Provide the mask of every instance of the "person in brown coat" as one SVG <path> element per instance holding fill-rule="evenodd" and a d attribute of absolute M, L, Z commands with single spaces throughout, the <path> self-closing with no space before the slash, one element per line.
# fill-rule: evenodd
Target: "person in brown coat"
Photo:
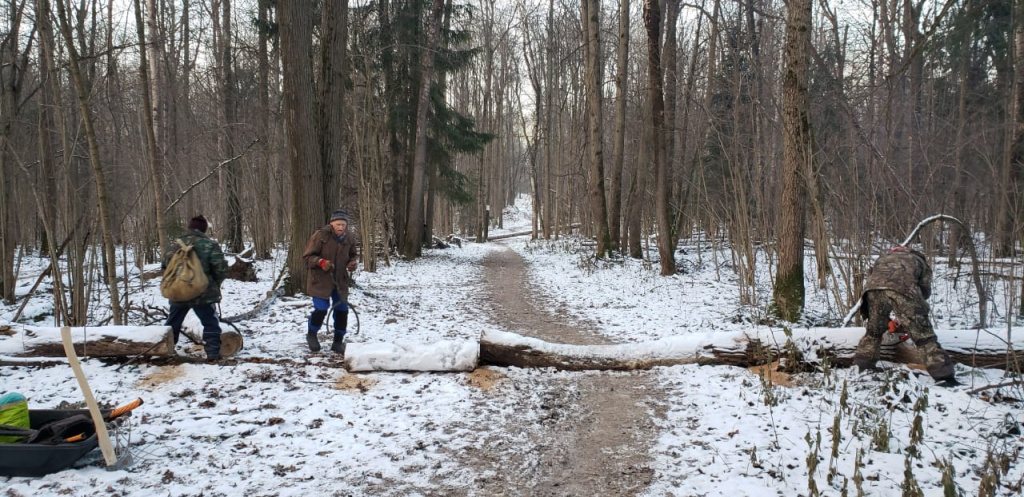
<path fill-rule="evenodd" d="M 940 346 L 929 319 L 929 307 L 925 301 L 931 294 L 932 271 L 922 253 L 899 245 L 878 258 L 868 274 L 862 299 L 861 314 L 866 320 L 866 333 L 859 343 L 852 363 L 862 369 L 873 369 L 877 361 L 882 338 L 889 329 L 890 313 L 909 335 L 923 357 L 928 373 L 939 383 L 949 385 L 956 384 L 953 364 L 949 356 Z"/>
<path fill-rule="evenodd" d="M 311 351 L 316 352 L 321 348 L 317 334 L 320 330 L 329 311 L 333 310 L 332 317 L 334 324 L 334 340 L 330 350 L 339 353 L 344 353 L 344 338 L 347 331 L 348 307 L 347 301 L 350 278 L 350 272 L 355 270 L 357 265 L 357 243 L 353 236 L 347 234 L 347 227 L 349 219 L 347 212 L 339 209 L 333 212 L 327 225 L 314 232 L 307 242 L 302 255 L 308 271 L 306 291 L 312 297 L 314 309 L 308 319 L 307 334 L 307 343 Z"/>

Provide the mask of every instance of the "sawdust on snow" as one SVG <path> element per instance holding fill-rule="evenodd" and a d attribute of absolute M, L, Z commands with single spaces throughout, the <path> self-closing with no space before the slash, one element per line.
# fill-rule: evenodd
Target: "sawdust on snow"
<path fill-rule="evenodd" d="M 185 374 L 184 368 L 179 365 L 159 366 L 154 372 L 153 372 L 141 378 L 138 383 L 139 388 L 153 388 L 170 382 L 180 378 Z"/>
<path fill-rule="evenodd" d="M 358 375 L 343 373 L 338 379 L 338 380 L 332 387 L 339 390 L 358 390 L 361 392 L 366 392 L 375 383 L 372 379 Z"/>
<path fill-rule="evenodd" d="M 505 377 L 503 374 L 495 370 L 485 367 L 480 367 L 469 373 L 466 376 L 467 383 L 471 386 L 483 391 L 485 391 L 491 388 L 499 381 Z"/>

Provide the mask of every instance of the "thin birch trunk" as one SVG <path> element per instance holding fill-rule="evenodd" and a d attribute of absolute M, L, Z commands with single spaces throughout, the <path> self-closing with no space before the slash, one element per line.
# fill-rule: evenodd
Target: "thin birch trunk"
<path fill-rule="evenodd" d="M 70 70 L 85 129 L 89 152 L 89 159 L 96 183 L 97 196 L 100 217 L 105 276 L 110 295 L 112 319 L 114 325 L 124 324 L 117 277 L 117 269 L 114 242 L 114 230 L 110 205 L 110 199 L 100 156 L 99 146 L 94 126 L 87 89 L 88 85 L 79 67 L 80 56 L 76 47 L 73 32 L 63 0 L 58 0 L 56 4 L 60 30 L 67 44 Z"/>

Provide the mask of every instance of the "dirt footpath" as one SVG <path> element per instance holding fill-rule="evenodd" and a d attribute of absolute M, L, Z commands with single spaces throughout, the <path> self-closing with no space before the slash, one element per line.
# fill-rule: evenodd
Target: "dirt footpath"
<path fill-rule="evenodd" d="M 541 426 L 507 428 L 529 432 L 533 448 L 526 453 L 519 447 L 485 447 L 466 464 L 479 467 L 488 477 L 477 480 L 479 495 L 578 496 L 587 495 L 618 496 L 636 495 L 645 488 L 653 476 L 648 450 L 656 440 L 657 431 L 651 411 L 663 402 L 664 394 L 654 384 L 648 371 L 632 372 L 600 372 L 553 375 L 548 393 L 551 415 Z M 563 312 L 546 313 L 544 304 L 537 302 L 528 279 L 528 268 L 522 258 L 510 249 L 504 247 L 484 258 L 485 277 L 484 297 L 493 310 L 493 320 L 509 331 L 553 342 L 584 345 L 612 343 L 596 333 L 590 323 L 576 321 Z"/>

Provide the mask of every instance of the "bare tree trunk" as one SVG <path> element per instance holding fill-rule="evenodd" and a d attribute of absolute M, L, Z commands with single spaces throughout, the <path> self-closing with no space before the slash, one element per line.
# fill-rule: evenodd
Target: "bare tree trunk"
<path fill-rule="evenodd" d="M 650 148 L 646 146 L 641 146 L 636 160 L 630 160 L 632 171 L 628 196 L 626 220 L 626 240 L 625 245 L 628 249 L 630 257 L 641 260 L 644 256 L 643 241 L 645 236 L 642 230 L 642 207 L 646 191 L 645 180 L 647 173 L 646 168 L 649 163 Z M 643 130 L 639 133 L 640 143 L 648 143 L 645 135 L 650 131 Z"/>
<path fill-rule="evenodd" d="M 234 143 L 237 117 L 237 93 L 232 53 L 232 37 L 231 0 L 221 0 L 221 12 L 219 56 L 221 109 L 221 129 L 218 135 L 218 141 L 221 155 L 225 160 L 236 155 Z M 221 180 L 223 196 L 226 202 L 226 236 L 224 241 L 230 251 L 237 253 L 243 251 L 243 220 L 241 203 L 239 194 L 238 163 L 233 161 L 221 167 Z"/>
<path fill-rule="evenodd" d="M 269 31 L 270 30 L 268 12 L 270 0 L 258 0 L 258 43 L 257 47 L 258 69 L 257 95 L 258 101 L 258 138 L 260 142 L 260 153 L 257 165 L 257 199 L 255 203 L 255 221 L 253 225 L 253 239 L 256 257 L 262 259 L 269 258 L 274 239 L 273 234 L 271 195 L 270 190 L 270 156 L 271 152 L 269 120 L 270 116 L 269 77 L 270 65 L 268 53 Z"/>
<path fill-rule="evenodd" d="M 1007 129 L 1009 134 L 1007 138 L 1008 148 L 1002 175 L 1004 192 L 1001 211 L 1002 221 L 998 227 L 1001 236 L 997 239 L 1000 256 L 1009 256 L 1013 254 L 1013 245 L 1020 231 L 1021 213 L 1021 182 L 1024 175 L 1024 17 L 1024 2 L 1014 2 L 1014 64 L 1012 92 L 1009 117 L 1011 124 Z"/>
<path fill-rule="evenodd" d="M 676 273 L 676 269 L 672 244 L 669 204 L 668 166 L 665 155 L 665 115 L 660 45 L 661 11 L 658 0 L 645 0 L 644 9 L 644 19 L 648 38 L 647 42 L 648 48 L 649 97 L 651 109 L 652 136 L 655 172 L 655 215 L 658 233 L 658 248 L 660 259 L 660 274 L 665 277 Z"/>
<path fill-rule="evenodd" d="M 15 215 L 12 211 L 16 204 L 11 200 L 14 186 L 13 177 L 11 145 L 10 141 L 12 134 L 25 67 L 19 60 L 19 37 L 24 10 L 24 1 L 19 5 L 10 4 L 8 30 L 0 45 L 0 266 L 0 297 L 9 305 L 15 302 L 16 275 L 14 270 L 16 245 L 19 237 L 14 230 Z"/>
<path fill-rule="evenodd" d="M 674 219 L 678 216 L 671 204 L 671 199 L 675 198 L 673 194 L 674 186 L 674 171 L 676 160 L 676 144 L 678 140 L 677 98 L 678 92 L 678 73 L 677 69 L 678 49 L 677 25 L 680 0 L 665 0 L 661 3 L 664 15 L 662 65 L 663 77 L 664 113 L 664 159 L 666 167 L 664 180 L 667 185 L 667 207 L 670 238 L 670 246 L 675 248 L 678 244 L 678 237 Z"/>
<path fill-rule="evenodd" d="M 439 169 L 437 165 L 428 161 L 427 167 L 426 202 L 423 238 L 422 242 L 426 247 L 432 244 L 438 208 L 437 201 L 437 194 L 439 178 Z M 440 28 L 445 32 L 450 32 L 451 25 L 452 0 L 444 0 L 443 17 Z M 440 101 L 446 101 L 448 92 L 447 83 L 447 75 L 441 71 L 436 77 Z M 436 41 L 439 45 L 443 43 L 441 49 L 446 51 L 450 48 L 447 38 Z"/>
<path fill-rule="evenodd" d="M 140 59 L 139 70 L 142 89 L 144 124 L 147 148 L 147 154 L 154 199 L 153 198 L 158 236 L 158 246 L 162 251 L 167 245 L 164 215 L 162 170 L 155 129 L 154 115 L 155 107 L 151 98 L 151 94 L 154 83 L 150 78 L 150 68 L 158 67 L 155 63 L 149 64 L 147 60 L 147 55 L 145 31 L 140 1 L 134 0 L 137 34 L 140 47 Z M 155 19 L 155 13 L 149 12 L 154 21 L 149 24 L 151 32 L 151 44 L 156 46 Z M 148 0 L 148 8 L 153 10 L 153 0 Z"/>
<path fill-rule="evenodd" d="M 558 65 L 555 59 L 554 18 L 554 0 L 549 0 L 548 5 L 546 61 L 547 70 L 545 75 L 547 92 L 545 96 L 544 132 L 545 147 L 544 188 L 544 213 L 542 225 L 544 239 L 551 239 L 553 230 L 553 223 L 557 221 L 554 216 L 556 211 L 554 189 L 555 191 L 555 176 L 554 171 L 556 164 L 554 137 L 554 121 L 553 98 L 556 88 L 555 81 L 557 76 L 555 69 Z"/>
<path fill-rule="evenodd" d="M 615 119 L 615 129 L 612 158 L 610 166 L 608 202 L 609 218 L 609 235 L 613 250 L 618 251 L 620 247 L 622 212 L 621 214 L 622 182 L 626 128 L 626 114 L 629 40 L 630 20 L 630 0 L 621 0 L 620 4 L 615 84 L 616 88 Z"/>
<path fill-rule="evenodd" d="M 292 186 L 292 209 L 288 263 L 290 277 L 285 291 L 293 295 L 297 291 L 304 291 L 307 273 L 302 257 L 302 252 L 308 237 L 319 225 L 325 214 L 322 183 L 322 170 L 316 130 L 316 91 L 313 77 L 312 48 L 313 11 L 298 2 L 283 2 L 278 4 L 282 55 L 285 122 L 287 132 L 289 157 Z"/>
<path fill-rule="evenodd" d="M 517 92 L 517 97 L 521 115 L 519 120 L 528 143 L 530 175 L 530 185 L 532 213 L 531 218 L 531 239 L 536 240 L 540 236 L 542 223 L 543 198 L 542 193 L 545 187 L 545 183 L 542 177 L 538 157 L 541 151 L 543 136 L 543 125 L 546 109 L 544 103 L 548 89 L 543 86 L 542 77 L 546 70 L 546 59 L 538 55 L 539 49 L 535 53 L 529 43 L 530 36 L 524 36 L 523 43 L 523 58 L 526 65 L 526 70 L 535 96 L 534 101 L 534 118 L 532 122 L 532 131 L 527 133 L 526 113 L 521 98 Z"/>
<path fill-rule="evenodd" d="M 346 44 L 347 40 L 348 8 L 348 0 L 329 0 L 324 2 L 322 26 L 321 69 L 321 149 L 324 172 L 324 198 L 328 207 L 342 206 L 343 199 L 341 192 L 347 167 L 346 151 L 348 141 L 345 135 L 345 76 L 348 72 Z"/>
<path fill-rule="evenodd" d="M 601 86 L 602 82 L 600 33 L 600 0 L 582 0 L 583 12 L 582 16 L 586 64 L 586 75 L 584 79 L 587 97 L 588 140 L 590 153 L 589 162 L 589 195 L 593 220 L 595 224 L 597 244 L 596 254 L 599 258 L 608 256 L 611 251 L 611 243 L 608 225 L 608 212 L 605 194 L 603 154 L 603 121 L 601 112 L 602 102 Z"/>
<path fill-rule="evenodd" d="M 416 124 L 416 135 L 410 191 L 405 244 L 403 254 L 408 258 L 419 257 L 422 252 L 424 209 L 424 187 L 426 171 L 427 153 L 427 115 L 429 108 L 429 94 L 434 75 L 434 56 L 440 29 L 442 13 L 444 4 L 443 0 L 433 0 L 432 12 L 427 28 L 427 44 L 422 57 L 422 77 L 417 105 Z"/>
<path fill-rule="evenodd" d="M 90 163 L 95 177 L 100 216 L 105 275 L 110 295 L 113 324 L 118 325 L 124 324 L 117 278 L 117 268 L 114 241 L 114 229 L 110 207 L 110 199 L 100 157 L 99 147 L 90 107 L 87 82 L 79 67 L 80 56 L 76 47 L 72 29 L 63 0 L 58 0 L 56 4 L 60 30 L 66 42 L 70 60 L 69 67 L 74 84 L 88 143 Z"/>
<path fill-rule="evenodd" d="M 779 261 L 774 292 L 774 301 L 779 317 L 788 321 L 797 321 L 804 305 L 804 272 L 803 265 L 807 185 L 813 172 L 812 163 L 810 133 L 807 109 L 808 66 L 810 43 L 812 0 L 790 0 L 786 30 L 786 68 L 783 81 L 783 114 L 784 134 L 783 167 L 784 172 L 779 237 Z"/>
<path fill-rule="evenodd" d="M 481 126 L 482 130 L 491 130 L 490 112 L 493 89 L 494 54 L 493 39 L 493 23 L 494 0 L 489 0 L 485 5 L 487 10 L 483 36 L 484 66 L 484 83 Z M 491 148 L 496 147 L 497 143 L 493 143 L 480 151 L 478 170 L 477 203 L 477 242 L 486 242 L 489 229 L 489 192 L 487 155 Z"/>
<path fill-rule="evenodd" d="M 36 192 L 38 210 L 47 235 L 47 248 L 51 261 L 51 272 L 53 287 L 55 325 L 59 326 L 71 321 L 65 290 L 65 280 L 60 269 L 59 250 L 54 247 L 57 222 L 57 207 L 56 165 L 54 158 L 55 103 L 58 94 L 53 53 L 54 39 L 49 0 L 36 0 L 36 13 L 38 37 L 39 74 L 41 81 L 38 123 L 38 145 L 40 165 L 40 175 L 44 184 L 42 196 Z"/>

